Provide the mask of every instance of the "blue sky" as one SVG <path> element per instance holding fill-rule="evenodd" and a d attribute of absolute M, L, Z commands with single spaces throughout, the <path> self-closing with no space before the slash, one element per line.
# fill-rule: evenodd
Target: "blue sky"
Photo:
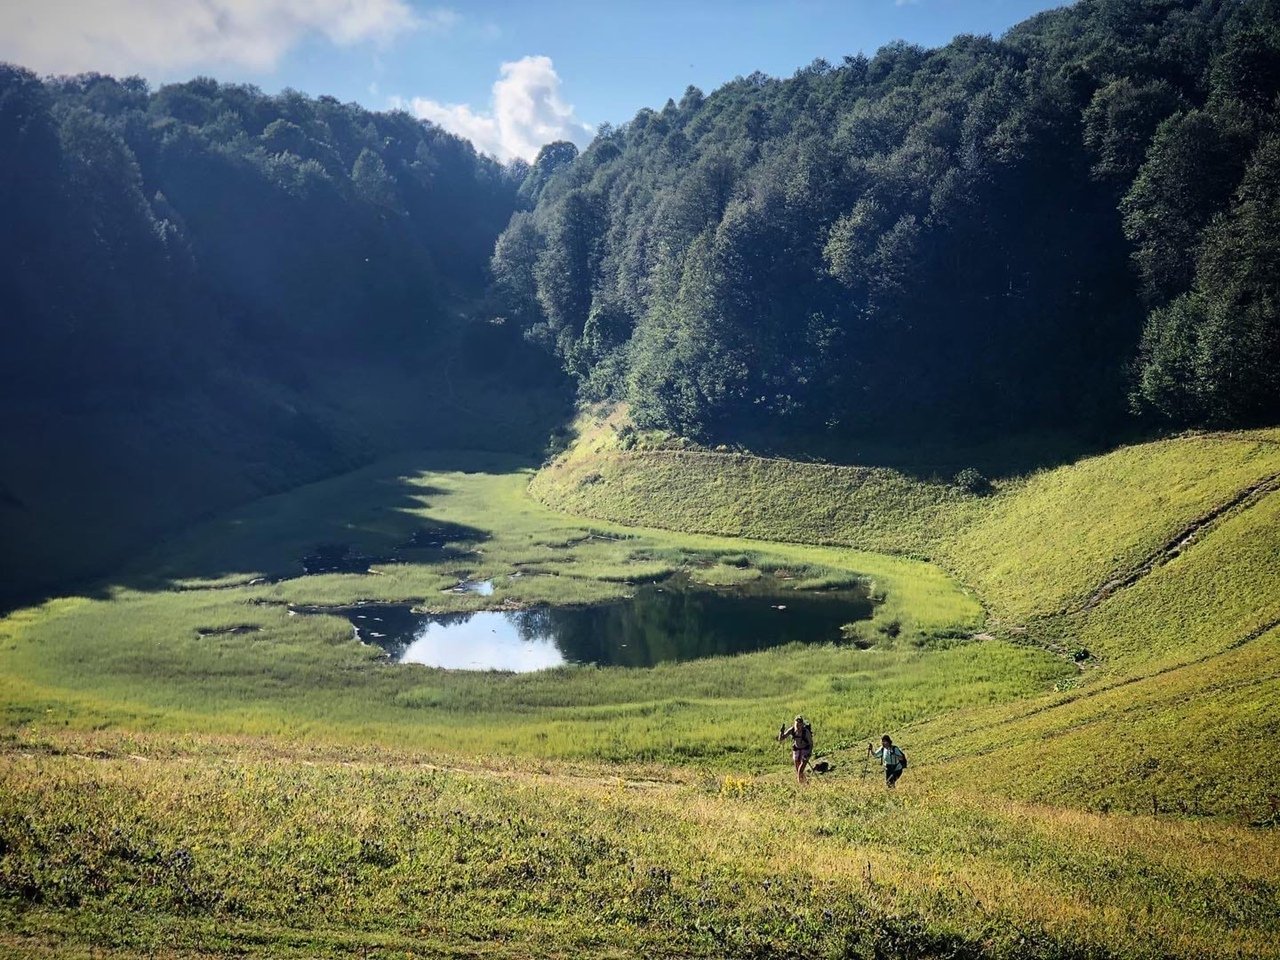
<path fill-rule="evenodd" d="M 483 0 L 469 4 L 409 0 L 6 0 L 0 4 L 0 57 L 49 74 L 95 69 L 118 74 L 139 73 L 156 83 L 201 74 L 257 84 L 270 93 L 289 86 L 317 96 L 326 93 L 376 109 L 399 106 L 470 137 L 483 149 L 505 157 L 528 154 L 547 139 L 566 137 L 583 142 L 600 122 L 624 122 L 643 106 L 658 107 L 693 83 L 708 92 L 734 77 L 756 71 L 785 76 L 820 56 L 837 64 L 843 55 L 873 51 L 895 38 L 935 47 L 959 33 L 998 34 L 1038 11 L 1062 5 L 1062 0 L 732 0 L 620 2 Z"/>

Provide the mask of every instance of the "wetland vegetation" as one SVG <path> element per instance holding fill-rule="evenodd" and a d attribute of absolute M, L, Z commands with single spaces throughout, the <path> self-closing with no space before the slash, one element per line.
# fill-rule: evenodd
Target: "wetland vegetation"
<path fill-rule="evenodd" d="M 396 662 L 460 669 L 533 670 L 568 664 L 646 667 L 663 662 L 732 655 L 791 643 L 834 642 L 844 639 L 842 627 L 869 616 L 872 608 L 865 589 L 850 588 L 802 591 L 786 588 L 791 576 L 763 575 L 743 557 L 734 583 L 712 585 L 693 578 L 703 576 L 724 580 L 729 572 L 708 558 L 705 567 L 637 586 L 621 598 L 603 603 L 568 606 L 545 604 L 515 609 L 453 613 L 416 612 L 411 605 L 365 604 L 342 608 L 311 606 L 292 610 L 310 615 L 341 614 L 351 622 L 357 639 L 382 648 Z M 451 591 L 493 596 L 493 581 L 464 581 Z M 518 570 L 510 578 L 525 576 Z"/>

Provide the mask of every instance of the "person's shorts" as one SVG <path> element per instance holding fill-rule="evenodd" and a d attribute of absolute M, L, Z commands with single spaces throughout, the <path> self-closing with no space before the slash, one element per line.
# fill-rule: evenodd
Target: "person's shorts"
<path fill-rule="evenodd" d="M 793 763 L 799 763 L 809 759 L 812 754 L 812 749 L 806 748 L 793 748 Z"/>

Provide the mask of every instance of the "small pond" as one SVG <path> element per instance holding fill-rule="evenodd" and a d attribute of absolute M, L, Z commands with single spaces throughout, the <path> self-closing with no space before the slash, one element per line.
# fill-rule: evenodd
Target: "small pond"
<path fill-rule="evenodd" d="M 645 667 L 660 663 L 748 652 L 793 642 L 820 643 L 839 641 L 843 624 L 870 617 L 873 607 L 865 588 L 817 591 L 708 588 L 678 579 L 637 588 L 633 597 L 594 605 L 567 607 L 542 606 L 519 610 L 439 614 L 415 613 L 405 605 L 365 605 L 341 608 L 296 608 L 299 613 L 324 613 L 346 617 L 353 625 L 360 641 L 381 646 L 394 661 L 454 669 L 532 671 L 571 663 Z"/>

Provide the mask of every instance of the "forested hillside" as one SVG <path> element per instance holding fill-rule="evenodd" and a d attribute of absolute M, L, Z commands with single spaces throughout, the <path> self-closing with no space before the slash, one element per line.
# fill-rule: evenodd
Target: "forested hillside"
<path fill-rule="evenodd" d="M 6 346 L 0 353 L 0 534 L 5 542 L 0 593 L 13 594 L 95 570 L 167 529 L 221 506 L 336 472 L 398 445 L 459 442 L 526 449 L 545 439 L 548 427 L 537 416 L 551 365 L 523 347 L 518 331 L 469 319 L 483 289 L 492 242 L 515 208 L 526 169 L 479 156 L 467 142 L 401 113 L 381 114 L 292 92 L 270 97 L 253 88 L 200 79 L 151 91 L 142 80 L 89 76 L 43 80 L 20 68 L 0 66 L 0 297 Z"/>
<path fill-rule="evenodd" d="M 559 357 L 589 398 L 629 399 L 638 422 L 705 437 L 882 433 L 908 427 L 981 432 L 1048 427 L 1104 432 L 1133 423 L 1248 425 L 1280 417 L 1280 109 L 1280 3 L 1270 0 L 1085 0 L 1027 21 L 1001 38 L 963 36 L 937 51 L 899 44 L 834 65 L 819 60 L 785 81 L 754 73 L 707 95 L 696 89 L 599 136 L 580 157 L 564 144 L 545 152 L 559 170 L 531 191 L 536 208 L 516 214 L 497 246 L 492 265 L 505 312 Z"/>
<path fill-rule="evenodd" d="M 1034 17 L 1000 38 L 963 36 L 936 51 L 898 44 L 833 65 L 819 60 L 785 81 L 753 73 L 706 95 L 697 90 L 600 134 L 581 155 L 570 143 L 548 144 L 536 164 L 501 165 L 427 122 L 288 91 L 276 96 L 204 79 L 161 87 L 95 75 L 41 79 L 18 67 L 0 66 L 0 403 L 1 593 L 22 594 L 96 572 L 159 535 L 211 510 L 346 469 L 405 445 L 537 450 L 563 409 L 562 366 L 585 399 L 628 400 L 636 422 L 707 440 L 776 444 L 807 454 L 856 438 L 1073 433 L 1087 444 L 1148 428 L 1274 424 L 1280 404 L 1280 0 L 1088 0 Z"/>

